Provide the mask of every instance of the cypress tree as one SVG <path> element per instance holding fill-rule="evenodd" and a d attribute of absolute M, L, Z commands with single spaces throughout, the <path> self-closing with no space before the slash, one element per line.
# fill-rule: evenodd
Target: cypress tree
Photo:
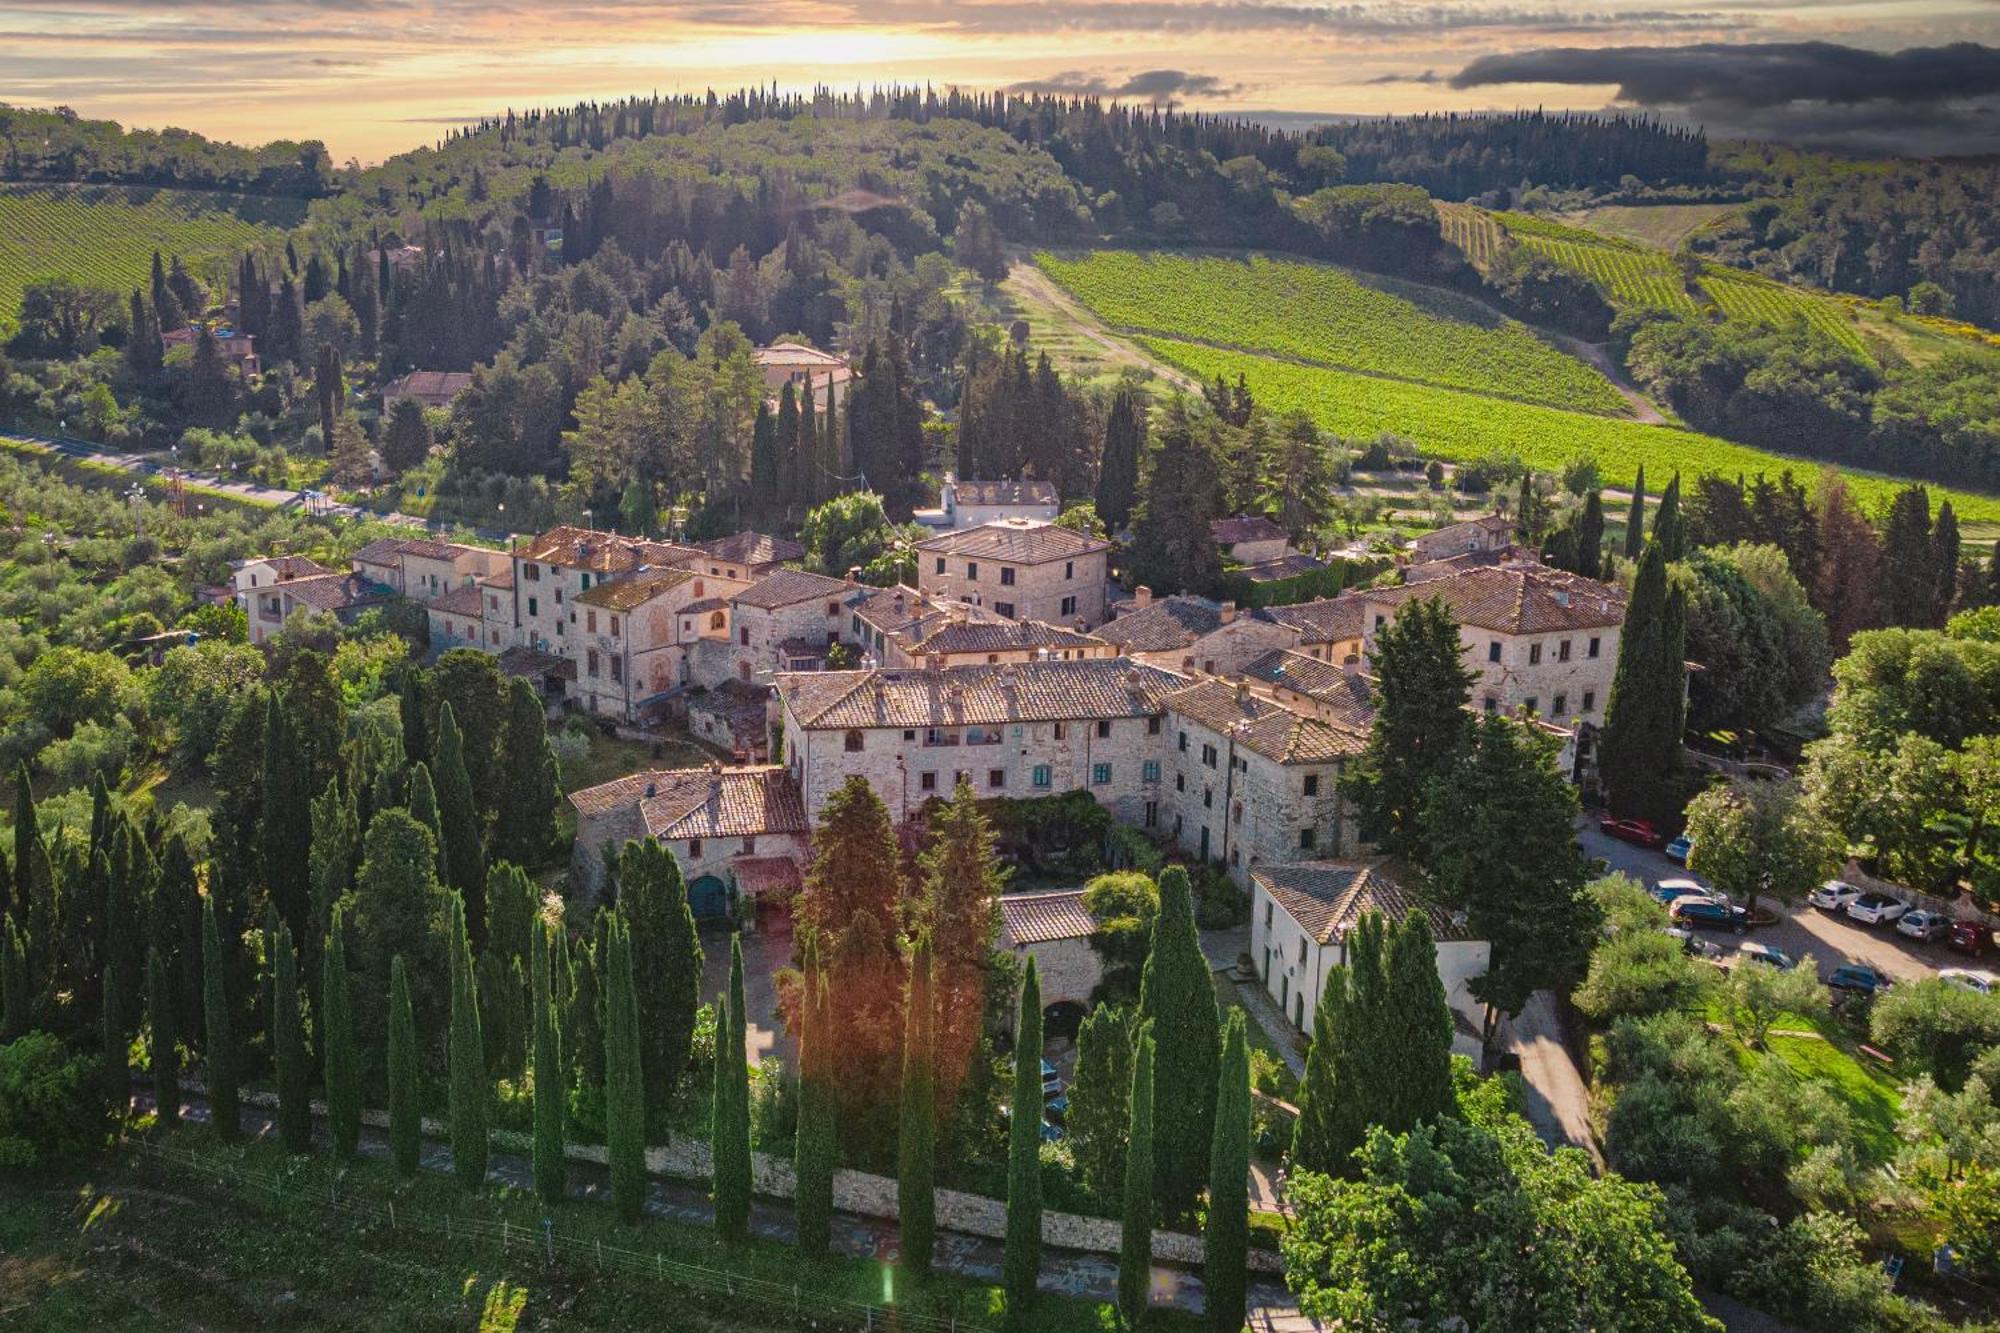
<path fill-rule="evenodd" d="M 302 1153 L 311 1150 L 312 1118 L 310 1103 L 310 1074 L 299 985 L 297 954 L 289 927 L 281 923 L 277 929 L 272 980 L 275 1075 L 279 1100 L 278 1126 L 282 1143 L 289 1152 Z"/>
<path fill-rule="evenodd" d="M 1593 579 L 1601 577 L 1603 570 L 1603 553 L 1604 519 L 1601 492 L 1593 489 L 1586 497 L 1575 527 L 1576 551 L 1575 569 L 1577 573 Z"/>
<path fill-rule="evenodd" d="M 432 756 L 428 706 L 429 699 L 428 672 L 413 666 L 404 670 L 399 690 L 399 715 L 401 719 L 404 757 L 411 763 L 428 763 Z"/>
<path fill-rule="evenodd" d="M 1234 1010 L 1225 1033 L 1217 1093 L 1205 1236 L 1205 1302 L 1208 1327 L 1216 1333 L 1239 1333 L 1245 1324 L 1247 1293 L 1249 1136 L 1251 1131 L 1250 1076 L 1243 1011 Z"/>
<path fill-rule="evenodd" d="M 262 866 L 269 895 L 285 925 L 298 937 L 309 926 L 311 845 L 311 799 L 304 758 L 298 746 L 292 721 L 276 690 L 268 698 L 264 741 L 263 798 L 259 837 Z"/>
<path fill-rule="evenodd" d="M 1151 1024 L 1155 1044 L 1155 1193 L 1161 1217 L 1176 1220 L 1191 1213 L 1207 1174 L 1207 1151 L 1212 1133 L 1220 1026 L 1208 964 L 1201 952 L 1193 915 L 1191 886 L 1184 867 L 1169 866 L 1159 879 L 1160 903 L 1141 986 L 1140 1016 Z"/>
<path fill-rule="evenodd" d="M 699 1006 L 703 955 L 681 871 L 672 853 L 654 839 L 628 840 L 619 859 L 617 910 L 628 926 L 633 948 L 635 973 L 647 979 L 640 996 L 642 1059 L 648 1105 L 668 1107 L 689 1060 L 696 1012 Z"/>
<path fill-rule="evenodd" d="M 548 738 L 546 707 L 534 686 L 524 678 L 513 678 L 508 685 L 506 726 L 501 739 L 501 770 L 507 777 L 493 796 L 496 811 L 492 833 L 492 855 L 525 866 L 538 865 L 556 839 L 556 817 L 561 803 L 558 766 Z"/>
<path fill-rule="evenodd" d="M 749 493 L 752 503 L 760 514 L 772 513 L 768 508 L 777 496 L 779 484 L 776 423 L 770 404 L 760 401 L 753 422 L 750 458 Z"/>
<path fill-rule="evenodd" d="M 1299 1089 L 1299 1118 L 1294 1133 L 1291 1157 L 1293 1169 L 1328 1174 L 1341 1174 L 1365 1127 L 1355 1099 L 1356 1021 L 1350 1012 L 1350 968 L 1338 965 L 1327 975 L 1315 1014 L 1305 1075 Z"/>
<path fill-rule="evenodd" d="M 129 1109 L 130 1091 L 129 1043 L 123 1021 L 119 993 L 120 980 L 115 962 L 106 964 L 101 974 L 101 993 L 99 1019 L 102 1062 L 101 1078 L 103 1095 L 117 1122 L 122 1125 Z M 161 1119 L 167 1118 L 163 1105 Z"/>
<path fill-rule="evenodd" d="M 352 1159 L 359 1141 L 361 1101 L 359 1056 L 354 1030 L 350 986 L 344 941 L 345 927 L 341 911 L 336 908 L 323 952 L 320 1021 L 326 1099 L 332 1148 L 337 1160 Z"/>
<path fill-rule="evenodd" d="M 1944 627 L 1958 600 L 1959 568 L 1962 542 L 1953 506 L 1948 498 L 1940 503 L 1932 533 L 1932 564 L 1936 581 L 1935 597 L 1929 624 L 1935 627 Z"/>
<path fill-rule="evenodd" d="M 1023 979 L 1017 1021 L 1014 1088 L 1011 1109 L 1008 1186 L 1003 1280 L 1009 1326 L 1025 1328 L 1035 1293 L 1040 1266 L 1042 1214 L 1040 1153 L 1043 1112 L 1042 1055 L 1042 1012 L 1036 965 L 1031 954 Z"/>
<path fill-rule="evenodd" d="M 411 816 L 432 833 L 436 853 L 435 871 L 441 886 L 448 883 L 450 853 L 431 773 L 427 764 L 417 763 L 411 767 L 409 778 L 408 808 Z"/>
<path fill-rule="evenodd" d="M 1191 419 L 1185 402 L 1177 399 L 1168 404 L 1146 487 L 1132 517 L 1133 541 L 1130 554 L 1130 576 L 1162 595 L 1182 592 L 1206 594 L 1219 583 L 1223 574 L 1219 550 L 1208 535 L 1210 522 L 1222 514 L 1222 490 L 1218 468 L 1206 431 Z"/>
<path fill-rule="evenodd" d="M 1440 599 L 1425 597 L 1408 602 L 1378 634 L 1371 660 L 1377 679 L 1374 691 L 1375 714 L 1366 748 L 1342 786 L 1360 808 L 1364 834 L 1388 851 L 1421 857 L 1423 834 L 1420 816 L 1431 782 L 1454 769 L 1469 744 L 1470 715 L 1466 708 L 1476 674 L 1465 666 L 1459 630 L 1452 614 Z"/>
<path fill-rule="evenodd" d="M 205 1075 L 212 1122 L 219 1137 L 226 1141 L 235 1139 L 240 1131 L 240 1107 L 237 1057 L 234 1039 L 234 1022 L 227 998 L 228 955 L 224 952 L 214 899 L 203 897 L 202 914 L 203 1016 L 205 1031 Z"/>
<path fill-rule="evenodd" d="M 418 1169 L 421 1145 L 421 1125 L 415 1028 L 406 966 L 402 954 L 396 954 L 391 961 L 390 1009 L 387 1048 L 387 1092 L 390 1127 L 391 1160 L 397 1172 L 406 1178 L 413 1176 Z"/>
<path fill-rule="evenodd" d="M 1124 1167 L 1123 1215 L 1117 1295 L 1118 1310 L 1128 1327 L 1136 1327 L 1146 1311 L 1150 1292 L 1154 1206 L 1152 1190 L 1154 1147 L 1153 1118 L 1154 1044 L 1149 1028 L 1142 1024 L 1137 1031 L 1128 1100 L 1130 1111 Z"/>
<path fill-rule="evenodd" d="M 1598 767 L 1615 811 L 1661 821 L 1675 813 L 1678 805 L 1674 774 L 1685 723 L 1685 593 L 1668 582 L 1666 551 L 1657 536 L 1669 515 L 1663 499 L 1656 536 L 1642 554 L 1630 597 L 1599 750 Z"/>
<path fill-rule="evenodd" d="M 1652 541 L 1660 545 L 1667 563 L 1672 563 L 1684 559 L 1686 552 L 1686 523 L 1680 512 L 1681 487 L 1679 475 L 1676 471 L 1662 493 L 1652 524 Z"/>
<path fill-rule="evenodd" d="M 30 771 L 25 760 L 18 764 L 15 774 L 16 797 L 14 814 L 13 851 L 11 862 L 11 900 L 7 893 L 0 891 L 0 917 L 12 910 L 24 924 L 28 922 L 34 895 L 32 877 L 40 837 Z"/>
<path fill-rule="evenodd" d="M 905 1010 L 904 1064 L 899 1124 L 898 1214 L 903 1266 L 913 1275 L 922 1278 L 930 1272 L 935 1242 L 935 1138 L 936 1126 L 933 1041 L 934 1011 L 931 944 L 928 934 L 920 935 L 911 955 Z"/>
<path fill-rule="evenodd" d="M 551 1206 L 564 1198 L 566 1166 L 564 1143 L 567 1091 L 561 1046 L 560 1014 L 552 993 L 552 948 L 546 921 L 537 915 L 533 928 L 531 977 L 534 1032 L 533 1074 L 534 1108 L 533 1166 L 536 1194 Z"/>
<path fill-rule="evenodd" d="M 1637 468 L 1628 512 L 1624 543 L 1624 554 L 1628 560 L 1636 561 L 1643 549 L 1645 526 L 1644 508 L 1645 504 L 1645 475 L 1643 462 Z"/>
<path fill-rule="evenodd" d="M 1079 1027 L 1066 1127 L 1078 1172 L 1087 1188 L 1102 1202 L 1114 1202 L 1122 1197 L 1130 1113 L 1129 1100 L 1136 1022 L 1132 1009 L 1099 1003 Z M 1150 1202 L 1152 1168 L 1148 1163 L 1147 1194 Z"/>
<path fill-rule="evenodd" d="M 1380 1085 L 1384 1092 L 1373 1119 L 1392 1133 L 1403 1133 L 1421 1123 L 1435 1122 L 1456 1107 L 1450 1061 L 1453 1021 L 1437 966 L 1436 947 L 1428 916 L 1422 911 L 1411 911 L 1389 937 L 1383 962 L 1383 1002 L 1375 1030 Z"/>
<path fill-rule="evenodd" d="M 789 379 L 780 390 L 775 426 L 775 450 L 778 484 L 775 500 L 780 513 L 789 513 L 801 500 L 801 478 L 797 449 L 799 418 L 797 396 Z"/>
<path fill-rule="evenodd" d="M 478 1188 L 485 1180 L 488 1154 L 488 1091 L 476 978 L 466 929 L 463 900 L 455 893 L 449 897 L 448 932 L 450 995 L 448 1040 L 449 1112 L 452 1157 L 456 1174 L 465 1188 Z"/>
<path fill-rule="evenodd" d="M 819 432 L 816 419 L 815 393 L 809 379 L 800 396 L 796 441 L 791 442 L 797 461 L 800 506 L 809 511 L 826 498 L 828 479 L 821 473 L 819 453 Z"/>
<path fill-rule="evenodd" d="M 0 1044 L 10 1042 L 28 1030 L 32 994 L 26 948 L 19 928 L 10 916 L 0 912 Z"/>
<path fill-rule="evenodd" d="M 606 1042 L 603 973 L 606 958 L 600 947 L 588 938 L 578 938 L 572 958 L 572 984 L 567 1009 L 568 1052 L 571 1056 L 571 1076 L 579 1090 L 601 1091 L 604 1087 Z M 611 914 L 600 910 L 598 919 L 600 923 Z"/>
<path fill-rule="evenodd" d="M 640 1219 L 645 1197 L 645 1107 L 631 945 L 628 927 L 614 916 L 610 918 L 604 938 L 605 1010 L 605 1070 L 607 1150 L 614 1203 L 622 1220 L 631 1225 Z M 718 1036 L 717 1079 L 722 1078 L 721 1032 Z"/>
<path fill-rule="evenodd" d="M 831 1025 L 826 984 L 819 965 L 816 939 L 809 936 L 805 947 L 800 1015 L 800 1098 L 794 1157 L 796 1181 L 795 1207 L 799 1250 L 810 1259 L 824 1258 L 829 1248 L 836 1146 L 835 1099 L 830 1085 Z"/>
<path fill-rule="evenodd" d="M 730 1242 L 741 1240 L 747 1232 L 752 1186 L 751 1171 L 745 995 L 739 936 L 732 936 L 731 968 L 725 1009 L 718 1014 L 716 1074 L 713 1123 L 713 1190 L 717 1231 Z"/>
<path fill-rule="evenodd" d="M 1121 531 L 1129 521 L 1138 486 L 1138 463 L 1142 445 L 1143 421 L 1136 391 L 1122 385 L 1114 395 L 1106 417 L 1104 439 L 1095 502 L 1098 515 L 1112 534 Z"/>
<path fill-rule="evenodd" d="M 458 890 L 465 900 L 467 923 L 474 949 L 485 951 L 487 911 L 485 894 L 487 871 L 483 822 L 464 760 L 463 739 L 449 701 L 439 706 L 433 773 L 445 854 L 444 879 L 449 886 Z"/>
<path fill-rule="evenodd" d="M 181 1104 L 178 1038 L 173 1017 L 173 994 L 165 964 L 157 949 L 148 949 L 146 966 L 146 996 L 151 1039 L 152 1074 L 159 1124 L 171 1130 L 178 1122 Z"/>

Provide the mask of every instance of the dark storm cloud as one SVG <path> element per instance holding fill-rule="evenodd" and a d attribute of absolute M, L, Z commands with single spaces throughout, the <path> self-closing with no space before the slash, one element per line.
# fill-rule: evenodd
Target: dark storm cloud
<path fill-rule="evenodd" d="M 1553 48 L 1480 57 L 1463 68 L 1450 82 L 1457 89 L 1514 83 L 1617 85 L 1618 100 L 1648 107 L 1719 105 L 1738 108 L 1774 108 L 1807 101 L 1848 107 L 1865 103 L 1924 104 L 2000 95 L 2000 50 L 1971 42 L 1885 53 L 1823 42 L 1737 44 L 1705 43 L 1676 47 Z"/>
<path fill-rule="evenodd" d="M 1231 97 L 1242 91 L 1241 85 L 1230 84 L 1215 76 L 1170 69 L 1147 70 L 1121 79 L 1103 73 L 1079 70 L 1064 71 L 1040 79 L 1025 81 L 1010 86 L 1008 91 L 1019 93 L 1044 93 L 1068 96 L 1121 97 L 1155 100 L 1192 96 Z"/>
<path fill-rule="evenodd" d="M 1367 85 L 1374 86 L 1400 84 L 1435 85 L 1446 81 L 1435 70 L 1428 69 L 1415 73 L 1394 73 L 1377 76 L 1364 81 Z"/>

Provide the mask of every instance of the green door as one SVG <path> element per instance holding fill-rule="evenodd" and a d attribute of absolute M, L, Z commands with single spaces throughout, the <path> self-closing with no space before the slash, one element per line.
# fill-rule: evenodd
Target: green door
<path fill-rule="evenodd" d="M 729 896 L 727 887 L 722 880 L 712 875 L 703 875 L 688 885 L 688 894 L 691 911 L 697 919 L 715 919 L 725 916 L 728 910 Z"/>

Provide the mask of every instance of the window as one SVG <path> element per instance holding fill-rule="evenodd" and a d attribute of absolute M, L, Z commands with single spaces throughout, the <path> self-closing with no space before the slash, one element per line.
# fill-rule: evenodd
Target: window
<path fill-rule="evenodd" d="M 532 616 L 538 615 L 538 599 L 532 596 L 528 598 L 528 613 Z"/>
<path fill-rule="evenodd" d="M 1500 663 L 1502 655 L 1502 644 L 1497 641 L 1491 641 L 1488 646 L 1487 659 L 1489 663 Z"/>
<path fill-rule="evenodd" d="M 1490 713 L 1496 712 L 1498 706 L 1497 699 L 1489 696 L 1483 700 L 1483 708 L 1485 712 Z"/>
<path fill-rule="evenodd" d="M 1203 790 L 1203 804 L 1205 809 L 1213 807 L 1213 791 L 1211 787 L 1205 786 Z"/>
<path fill-rule="evenodd" d="M 1539 643 L 1530 644 L 1529 651 L 1529 665 L 1539 665 L 1542 658 L 1542 645 Z"/>
<path fill-rule="evenodd" d="M 1048 790 L 1052 785 L 1052 771 L 1050 765 L 1036 765 L 1032 771 L 1032 786 L 1038 790 Z"/>
<path fill-rule="evenodd" d="M 1185 775 L 1177 773 L 1176 778 L 1176 788 L 1177 792 L 1185 792 L 1186 788 Z"/>
<path fill-rule="evenodd" d="M 939 575 L 946 574 L 947 562 L 944 557 L 938 557 L 935 562 L 935 568 L 934 572 Z"/>
<path fill-rule="evenodd" d="M 590 633 L 596 633 L 597 629 L 597 621 L 595 609 L 586 612 L 586 631 Z"/>
<path fill-rule="evenodd" d="M 1274 917 L 1273 903 L 1267 899 L 1264 917 L 1264 925 L 1267 931 L 1272 927 Z"/>
<path fill-rule="evenodd" d="M 1160 734 L 1162 723 L 1162 719 L 1157 716 L 1147 718 L 1147 735 L 1156 735 Z"/>
<path fill-rule="evenodd" d="M 1379 631 L 1384 627 L 1385 621 L 1385 617 L 1378 613 L 1374 618 L 1374 628 Z"/>
<path fill-rule="evenodd" d="M 1538 697 L 1531 696 L 1525 700 L 1524 707 L 1526 712 L 1531 715 L 1539 713 L 1539 702 Z"/>
<path fill-rule="evenodd" d="M 1231 823 L 1241 826 L 1243 809 L 1241 802 L 1237 802 L 1232 805 L 1231 814 Z"/>
<path fill-rule="evenodd" d="M 743 854 L 754 854 L 755 850 L 755 839 L 754 835 L 746 835 L 742 841 L 742 850 Z"/>
<path fill-rule="evenodd" d="M 845 732 L 844 741 L 844 751 L 851 753 L 864 751 L 864 737 L 862 731 L 855 729 L 851 729 Z"/>
<path fill-rule="evenodd" d="M 614 683 L 622 683 L 622 658 L 614 654 L 610 657 L 608 662 L 610 678 Z"/>
<path fill-rule="evenodd" d="M 1066 738 L 1066 724 L 1059 721 L 1053 724 L 1053 739 L 1060 742 Z"/>
<path fill-rule="evenodd" d="M 1185 753 L 1188 749 L 1188 734 L 1184 731 L 1178 734 L 1178 750 Z"/>
<path fill-rule="evenodd" d="M 1005 769 L 990 769 L 988 775 L 988 788 L 997 789 L 1005 788 Z"/>
<path fill-rule="evenodd" d="M 1158 801 L 1146 801 L 1144 811 L 1144 826 L 1148 828 L 1157 826 L 1158 818 Z"/>
<path fill-rule="evenodd" d="M 978 581 L 978 573 L 979 567 L 976 562 L 968 562 L 966 569 L 966 577 L 969 582 L 974 582 Z"/>
<path fill-rule="evenodd" d="M 1572 655 L 1572 640 L 1564 639 L 1558 644 L 1557 661 L 1562 662 L 1570 662 Z"/>
<path fill-rule="evenodd" d="M 1111 722 L 1107 719 L 1099 719 L 1096 723 L 1096 734 L 1098 739 L 1108 739 L 1111 734 Z"/>
<path fill-rule="evenodd" d="M 620 617 L 614 615 L 609 618 L 609 628 L 610 634 L 614 637 L 620 636 L 621 630 Z"/>
<path fill-rule="evenodd" d="M 566 626 L 563 621 L 558 620 L 555 626 L 555 631 L 558 637 L 563 637 L 566 633 Z"/>
<path fill-rule="evenodd" d="M 489 594 L 487 599 L 488 605 L 488 609 L 492 611 L 499 611 L 499 601 L 496 595 Z"/>
<path fill-rule="evenodd" d="M 1593 636 L 1588 640 L 1587 657 L 1594 659 L 1600 657 L 1600 640 L 1598 636 Z"/>
<path fill-rule="evenodd" d="M 587 650 L 586 667 L 587 675 L 594 678 L 599 675 L 599 661 L 598 654 L 595 649 Z"/>
<path fill-rule="evenodd" d="M 698 838 L 688 840 L 688 853 L 690 859 L 698 859 L 702 853 L 702 840 Z"/>
<path fill-rule="evenodd" d="M 725 612 L 718 610 L 711 613 L 709 623 L 712 630 L 721 630 L 726 628 L 727 617 Z"/>
<path fill-rule="evenodd" d="M 1154 783 L 1160 781 L 1160 766 L 1157 760 L 1145 760 L 1142 765 L 1142 781 L 1149 783 Z"/>
<path fill-rule="evenodd" d="M 702 579 L 697 579 L 693 581 L 691 595 L 698 600 L 704 596 L 704 585 Z"/>
<path fill-rule="evenodd" d="M 1092 777 L 1093 785 L 1103 786 L 1110 783 L 1112 776 L 1112 766 L 1107 763 L 1093 764 Z"/>
<path fill-rule="evenodd" d="M 1554 697 L 1553 703 L 1552 716 L 1558 718 L 1566 714 L 1567 695 L 1559 694 Z"/>
<path fill-rule="evenodd" d="M 530 562 L 523 565 L 523 573 L 525 578 L 530 581 L 540 581 L 541 575 L 541 570 L 538 564 Z"/>
<path fill-rule="evenodd" d="M 1218 752 L 1216 745 L 1204 743 L 1202 750 L 1202 761 L 1203 765 L 1212 769 L 1217 768 Z"/>
<path fill-rule="evenodd" d="M 1585 691 L 1583 695 L 1581 711 L 1586 714 L 1594 711 L 1594 691 Z"/>
<path fill-rule="evenodd" d="M 1318 792 L 1318 775 L 1314 774 L 1304 775 L 1303 784 L 1303 794 L 1307 796 L 1316 796 Z"/>
<path fill-rule="evenodd" d="M 1066 617 L 1075 616 L 1077 609 L 1077 599 L 1073 595 L 1062 598 L 1060 605 L 1059 614 Z"/>
<path fill-rule="evenodd" d="M 1010 602 L 996 602 L 993 607 L 996 613 L 1004 618 L 1011 619 L 1015 618 L 1015 605 Z"/>
<path fill-rule="evenodd" d="M 837 618 L 840 613 L 839 603 L 835 602 L 830 602 L 826 604 L 826 614 L 828 618 Z"/>
<path fill-rule="evenodd" d="M 750 633 L 747 625 L 739 627 L 739 634 L 738 638 L 740 646 L 748 646 L 750 642 Z"/>
<path fill-rule="evenodd" d="M 564 598 L 563 591 L 559 586 L 555 591 L 555 602 L 559 605 L 563 604 Z"/>
<path fill-rule="evenodd" d="M 920 790 L 930 792 L 936 789 L 937 774 L 933 772 L 925 772 L 920 775 Z"/>
<path fill-rule="evenodd" d="M 1003 566 L 1000 570 L 1000 582 L 1002 586 L 1014 586 L 1016 579 L 1016 569 Z"/>
<path fill-rule="evenodd" d="M 1065 580 L 1069 580 L 1074 578 L 1074 561 L 1066 561 L 1065 566 Z"/>
<path fill-rule="evenodd" d="M 591 575 L 587 571 L 580 574 L 580 590 L 587 590 L 590 586 Z"/>
<path fill-rule="evenodd" d="M 904 742 L 910 742 L 916 740 L 915 731 L 911 729 L 905 729 L 902 734 L 902 738 Z"/>

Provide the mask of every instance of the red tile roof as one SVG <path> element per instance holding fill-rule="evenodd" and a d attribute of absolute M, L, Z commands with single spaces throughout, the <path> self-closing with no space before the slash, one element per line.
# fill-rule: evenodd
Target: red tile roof
<path fill-rule="evenodd" d="M 845 581 L 802 570 L 780 569 L 732 596 L 731 603 L 767 609 L 789 606 L 817 599 L 834 599 L 844 596 L 850 590 Z"/>
<path fill-rule="evenodd" d="M 484 590 L 476 585 L 465 585 L 453 589 L 428 603 L 428 610 L 441 614 L 468 616 L 476 619 L 482 617 L 484 612 Z"/>
<path fill-rule="evenodd" d="M 1300 633 L 1302 643 L 1330 643 L 1363 637 L 1366 598 L 1360 593 L 1344 593 L 1337 597 L 1289 605 L 1264 608 L 1257 613 L 1264 618 Z"/>
<path fill-rule="evenodd" d="M 1281 764 L 1330 762 L 1361 753 L 1369 735 L 1365 729 L 1339 726 L 1306 715 L 1244 687 L 1209 679 L 1169 696 L 1165 705 L 1170 712 L 1186 717 L 1221 735 L 1235 734 L 1239 745 Z"/>
<path fill-rule="evenodd" d="M 1537 564 L 1518 563 L 1496 568 L 1479 568 L 1413 585 L 1364 593 L 1371 607 L 1398 608 L 1415 599 L 1441 598 L 1458 623 L 1505 634 L 1530 634 L 1621 626 L 1625 617 L 1624 593 L 1615 586 Z"/>
<path fill-rule="evenodd" d="M 640 797 L 640 812 L 649 833 L 664 840 L 806 833 L 809 827 L 799 791 L 784 767 L 768 767 L 676 770 L 659 777 L 654 795 Z"/>
<path fill-rule="evenodd" d="M 1188 682 L 1181 675 L 1121 658 L 949 667 L 939 670 L 892 669 L 779 674 L 776 684 L 785 707 L 802 726 L 817 729 L 910 728 L 1150 716 L 1163 712 L 1165 698 Z"/>
<path fill-rule="evenodd" d="M 1002 938 L 1006 944 L 1030 945 L 1068 939 L 1088 938 L 1096 929 L 1096 920 L 1083 905 L 1083 889 L 1072 889 L 1049 892 L 1001 895 L 999 899 Z"/>
<path fill-rule="evenodd" d="M 1071 559 L 1108 550 L 1111 543 L 1051 524 L 1019 519 L 1002 519 L 976 527 L 943 534 L 918 543 L 916 550 L 973 559 L 989 559 L 1019 564 L 1038 564 L 1060 559 Z"/>
<path fill-rule="evenodd" d="M 692 548 L 711 559 L 731 563 L 755 565 L 800 560 L 806 555 L 805 548 L 795 541 L 750 530 L 746 530 L 727 537 L 693 544 Z"/>
<path fill-rule="evenodd" d="M 1252 879 L 1319 944 L 1331 944 L 1345 937 L 1366 911 L 1379 911 L 1396 923 L 1415 910 L 1426 913 L 1436 940 L 1461 941 L 1471 938 L 1460 920 L 1401 884 L 1401 870 L 1385 858 L 1371 861 L 1321 861 L 1262 865 L 1251 870 Z"/>
<path fill-rule="evenodd" d="M 1245 542 L 1257 542 L 1288 539 L 1285 530 L 1270 519 L 1262 516 L 1236 516 L 1211 521 L 1209 527 L 1212 540 L 1218 545 L 1229 546 Z"/>

